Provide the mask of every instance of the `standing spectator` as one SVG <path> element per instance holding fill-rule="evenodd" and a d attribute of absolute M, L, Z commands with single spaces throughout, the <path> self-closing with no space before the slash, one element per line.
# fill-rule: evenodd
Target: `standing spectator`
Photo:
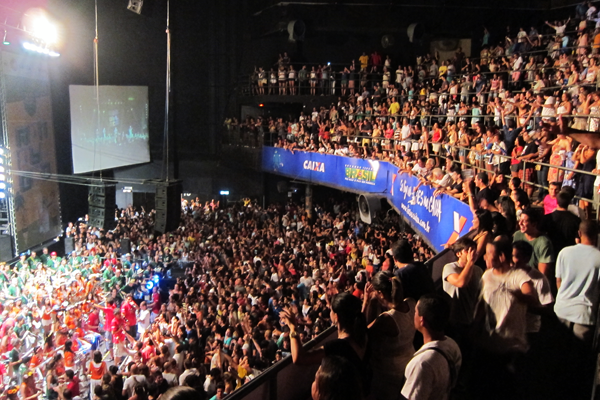
<path fill-rule="evenodd" d="M 427 269 L 423 264 L 415 262 L 412 248 L 408 240 L 402 239 L 394 243 L 391 250 L 395 265 L 395 270 L 394 274 L 399 278 L 402 283 L 405 297 L 417 300 L 423 295 L 434 292 L 434 287 L 432 279 Z"/>
<path fill-rule="evenodd" d="M 447 399 L 456 381 L 462 362 L 462 356 L 459 348 L 455 341 L 444 334 L 444 330 L 449 318 L 450 312 L 449 304 L 441 297 L 437 295 L 425 295 L 417 302 L 414 322 L 416 330 L 422 333 L 424 340 L 424 345 L 416 352 L 406 368 L 406 380 L 401 392 L 404 399 Z"/>
<path fill-rule="evenodd" d="M 371 362 L 373 372 L 372 393 L 376 399 L 391 399 L 396 398 L 402 387 L 406 366 L 414 353 L 413 341 L 415 334 L 414 318 L 415 301 L 409 298 L 405 299 L 400 280 L 389 271 L 377 272 L 371 283 L 366 285 L 363 309 L 366 313 L 367 323 L 369 323 L 369 337 L 372 351 Z M 388 310 L 376 316 L 374 309 L 379 305 Z"/>
<path fill-rule="evenodd" d="M 567 358 L 563 366 L 567 373 L 564 381 L 575 398 L 589 398 L 594 374 L 595 358 L 591 350 L 597 321 L 596 320 L 597 305 L 599 300 L 600 252 L 597 248 L 598 228 L 597 223 L 591 219 L 581 222 L 579 230 L 580 244 L 564 248 L 559 254 L 557 262 L 556 284 L 558 288 L 558 293 L 554 310 L 560 321 L 565 325 L 569 332 L 569 339 L 566 350 Z"/>
<path fill-rule="evenodd" d="M 554 249 L 550 240 L 547 236 L 543 235 L 539 228 L 540 224 L 540 216 L 536 209 L 529 208 L 522 211 L 518 221 L 519 229 L 513 236 L 514 242 L 524 240 L 532 245 L 534 250 L 533 254 L 528 264 L 543 273 L 551 283 L 554 279 L 554 272 L 552 269 L 554 261 Z"/>
<path fill-rule="evenodd" d="M 596 248 L 598 232 L 598 228 L 595 221 L 586 220 L 581 223 L 579 229 L 580 243 L 573 246 L 566 247 L 560 252 L 557 260 L 556 279 L 558 290 L 555 308 L 556 314 L 561 320 L 572 331 L 575 338 L 590 346 L 592 342 L 596 318 L 594 306 L 598 303 L 599 296 L 598 285 L 600 274 L 600 251 Z"/>
<path fill-rule="evenodd" d="M 557 205 L 554 211 L 544 216 L 543 225 L 542 229 L 546 232 L 552 243 L 556 255 L 558 255 L 563 248 L 575 245 L 581 219 L 568 210 L 570 203 L 571 197 L 568 193 L 561 191 L 556 195 Z"/>
<path fill-rule="evenodd" d="M 477 245 L 473 240 L 466 238 L 460 240 L 453 244 L 452 249 L 458 260 L 452 263 L 446 264 L 443 269 L 442 275 L 443 283 L 443 290 L 451 297 L 451 307 L 449 323 L 449 332 L 453 333 L 452 337 L 461 345 L 466 336 L 471 325 L 480 289 L 480 281 L 483 273 L 482 269 L 475 265 Z"/>

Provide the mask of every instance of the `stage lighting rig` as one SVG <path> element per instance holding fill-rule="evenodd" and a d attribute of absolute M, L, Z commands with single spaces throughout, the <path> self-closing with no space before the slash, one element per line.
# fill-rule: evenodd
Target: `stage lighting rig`
<path fill-rule="evenodd" d="M 60 55 L 59 53 L 54 51 L 40 43 L 38 44 L 31 42 L 23 42 L 23 47 L 27 50 L 38 53 L 50 56 L 51 57 L 59 57 Z"/>

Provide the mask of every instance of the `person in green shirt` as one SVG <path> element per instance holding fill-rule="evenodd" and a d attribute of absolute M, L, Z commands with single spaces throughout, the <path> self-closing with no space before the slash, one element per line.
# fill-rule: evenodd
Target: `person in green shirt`
<path fill-rule="evenodd" d="M 19 271 L 26 269 L 28 270 L 32 267 L 27 259 L 27 255 L 25 253 L 21 253 L 23 254 L 20 254 L 20 258 L 18 262 L 15 264 L 15 268 Z"/>
<path fill-rule="evenodd" d="M 15 298 L 19 295 L 20 295 L 21 290 L 20 290 L 18 282 L 18 278 L 12 278 L 11 283 L 9 286 L 7 290 L 8 296 L 14 299 Z"/>
<path fill-rule="evenodd" d="M 109 288 L 113 288 L 117 286 L 118 284 L 119 288 L 123 288 L 125 286 L 126 282 L 126 278 L 121 274 L 121 270 L 117 269 L 114 276 L 110 279 L 109 284 Z"/>
<path fill-rule="evenodd" d="M 41 263 L 41 259 L 34 250 L 33 250 L 27 260 L 29 262 L 30 266 L 30 268 L 35 268 L 40 261 Z"/>
<path fill-rule="evenodd" d="M 551 283 L 555 280 L 553 268 L 554 260 L 554 251 L 552 243 L 548 237 L 542 234 L 538 228 L 541 220 L 541 215 L 534 209 L 531 208 L 523 210 L 518 222 L 519 226 L 519 230 L 513 236 L 513 243 L 522 240 L 527 242 L 532 245 L 534 251 L 528 264 L 530 266 L 537 269 L 545 275 Z"/>

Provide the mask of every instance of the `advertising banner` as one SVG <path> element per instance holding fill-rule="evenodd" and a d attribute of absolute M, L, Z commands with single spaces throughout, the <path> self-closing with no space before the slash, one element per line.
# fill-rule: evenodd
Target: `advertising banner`
<path fill-rule="evenodd" d="M 411 174 L 399 172 L 397 167 L 390 163 L 386 162 L 299 151 L 291 151 L 279 148 L 263 147 L 263 171 L 273 173 L 321 185 L 333 187 L 353 192 L 384 196 L 416 231 L 439 252 L 470 230 L 472 226 L 472 214 L 468 205 L 448 195 L 434 196 L 434 188 L 427 185 L 418 186 L 419 180 Z"/>

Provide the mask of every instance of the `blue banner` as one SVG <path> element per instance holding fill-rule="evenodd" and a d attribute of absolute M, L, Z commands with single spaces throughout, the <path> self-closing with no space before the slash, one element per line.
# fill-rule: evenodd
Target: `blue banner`
<path fill-rule="evenodd" d="M 300 151 L 291 151 L 279 148 L 264 147 L 262 163 L 264 171 L 310 182 L 316 184 L 334 187 L 352 192 L 379 195 L 386 198 L 415 230 L 438 252 L 444 249 L 444 245 L 453 243 L 472 228 L 472 214 L 468 205 L 448 195 L 433 196 L 434 190 L 431 186 L 423 185 L 417 188 L 419 180 L 411 174 L 399 172 L 397 167 L 387 162 Z"/>

